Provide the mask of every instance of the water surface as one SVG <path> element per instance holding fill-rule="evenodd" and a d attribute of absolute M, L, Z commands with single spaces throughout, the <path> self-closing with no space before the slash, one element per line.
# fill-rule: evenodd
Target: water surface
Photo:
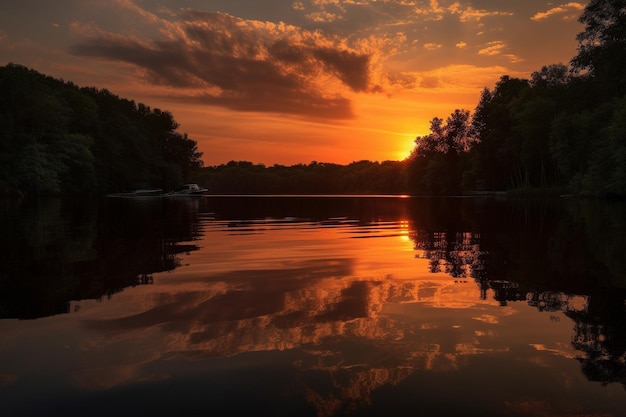
<path fill-rule="evenodd" d="M 626 212 L 624 204 L 574 200 L 512 200 L 490 198 L 308 197 L 271 197 L 216 197 L 181 199 L 108 199 L 96 201 L 43 200 L 0 203 L 2 266 L 0 280 L 0 414 L 4 415 L 179 415 L 373 416 L 382 415 L 549 416 L 626 416 Z"/>

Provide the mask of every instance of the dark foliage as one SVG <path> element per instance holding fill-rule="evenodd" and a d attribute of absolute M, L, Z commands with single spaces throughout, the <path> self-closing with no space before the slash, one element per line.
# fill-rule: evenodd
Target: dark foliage
<path fill-rule="evenodd" d="M 586 28 L 578 37 L 578 55 L 571 60 L 571 68 L 563 64 L 548 65 L 533 73 L 530 80 L 502 76 L 493 90 L 485 89 L 472 117 L 470 129 L 465 119 L 466 134 L 472 149 L 450 147 L 451 136 L 442 130 L 442 119 L 432 119 L 431 134 L 416 139 L 416 148 L 408 162 L 411 192 L 419 194 L 447 194 L 477 190 L 546 190 L 604 197 L 626 196 L 626 48 L 626 17 L 624 1 L 591 0 L 579 20 Z M 458 110 L 448 118 L 448 124 L 464 112 Z"/>
<path fill-rule="evenodd" d="M 241 161 L 232 161 L 226 164 L 204 168 L 195 181 L 208 188 L 211 193 L 268 194 L 399 194 L 407 192 L 405 176 L 405 163 L 396 161 L 375 162 L 361 161 L 346 165 L 312 162 L 308 165 L 300 164 L 291 166 L 275 165 L 268 167 L 264 165 Z"/>
<path fill-rule="evenodd" d="M 461 192 L 463 171 L 467 168 L 467 153 L 477 139 L 476 128 L 471 124 L 470 111 L 456 110 L 443 125 L 443 120 L 435 117 L 431 122 L 431 134 L 416 138 L 416 147 L 408 161 L 410 174 L 408 179 L 411 189 L 414 193 L 431 195 L 448 194 L 456 194 Z"/>
<path fill-rule="evenodd" d="M 177 132 L 178 125 L 170 113 L 120 98 L 106 90 L 84 88 L 49 77 L 19 65 L 10 64 L 0 68 L 0 122 L 3 128 L 0 134 L 0 193 L 23 193 L 38 194 L 99 193 L 149 187 L 172 189 L 182 184 L 194 169 L 201 167 L 201 154 L 197 149 L 196 142 Z"/>

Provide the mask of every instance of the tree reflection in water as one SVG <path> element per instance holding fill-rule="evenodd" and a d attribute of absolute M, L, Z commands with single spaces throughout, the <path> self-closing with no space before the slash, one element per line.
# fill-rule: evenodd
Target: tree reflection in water
<path fill-rule="evenodd" d="M 3 234 L 0 244 L 1 267 L 0 272 L 0 318 L 30 319 L 69 312 L 70 301 L 108 297 L 129 287 L 152 284 L 154 273 L 175 269 L 179 264 L 179 254 L 195 250 L 195 245 L 181 242 L 191 242 L 200 235 L 195 218 L 197 211 L 193 201 L 172 201 L 168 203 L 159 200 L 91 199 L 43 199 L 22 201 L 1 200 L 0 217 Z"/>
<path fill-rule="evenodd" d="M 485 298 L 490 288 L 494 297 L 503 306 L 512 301 L 524 301 L 541 311 L 562 311 L 575 322 L 572 345 L 583 354 L 579 358 L 586 376 L 591 380 L 605 383 L 618 382 L 626 386 L 626 255 L 626 205 L 620 202 L 608 203 L 589 201 L 558 202 L 541 200 L 526 200 L 511 202 L 491 200 L 436 199 L 414 205 L 412 238 L 421 256 L 430 260 L 430 272 L 437 273 L 443 271 L 453 277 L 472 277 L 481 289 L 481 297 Z M 571 307 L 572 298 L 585 295 L 586 305 L 581 309 Z"/>

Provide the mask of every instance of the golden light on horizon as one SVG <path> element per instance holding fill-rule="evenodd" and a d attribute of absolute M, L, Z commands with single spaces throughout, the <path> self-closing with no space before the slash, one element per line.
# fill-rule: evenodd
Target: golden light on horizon
<path fill-rule="evenodd" d="M 400 152 L 398 160 L 404 160 L 409 157 L 415 148 L 415 138 L 419 135 L 411 134 L 405 134 L 403 138 L 403 142 L 401 143 L 406 147 Z"/>

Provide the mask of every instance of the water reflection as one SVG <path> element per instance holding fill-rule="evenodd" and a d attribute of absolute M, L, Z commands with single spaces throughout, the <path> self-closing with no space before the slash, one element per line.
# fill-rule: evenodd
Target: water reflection
<path fill-rule="evenodd" d="M 9 207 L 6 225 L 12 233 L 2 242 L 12 266 L 3 272 L 0 304 L 5 317 L 30 318 L 70 311 L 79 327 L 61 332 L 77 343 L 68 348 L 82 359 L 65 369 L 73 387 L 107 393 L 133 386 L 124 398 L 153 411 L 165 413 L 163 394 L 174 391 L 182 398 L 197 402 L 190 384 L 200 384 L 214 402 L 233 414 L 242 411 L 280 415 L 372 415 L 471 410 L 477 415 L 570 415 L 593 412 L 614 413 L 626 404 L 624 390 L 599 392 L 581 382 L 571 366 L 577 358 L 588 380 L 626 385 L 624 205 L 579 201 L 518 201 L 487 199 L 300 198 L 247 198 L 181 200 L 109 201 L 88 208 L 59 201 L 24 211 Z M 4 353 L 4 358 L 16 359 L 14 369 L 0 370 L 5 386 L 15 387 L 22 376 L 18 365 L 26 359 Z M 153 393 L 149 406 L 137 399 L 137 390 L 148 386 Z M 98 299 L 117 293 L 106 304 L 72 300 Z M 231 390 L 250 400 L 250 409 L 238 402 Z M 276 374 L 269 389 L 262 372 Z"/>
<path fill-rule="evenodd" d="M 593 201 L 548 202 L 539 200 L 520 201 L 510 205 L 496 200 L 460 201 L 461 205 L 472 205 L 471 216 L 466 216 L 466 210 L 451 218 L 441 214 L 453 211 L 454 200 L 443 198 L 422 212 L 422 216 L 412 235 L 417 247 L 430 262 L 430 272 L 444 271 L 454 277 L 472 277 L 481 288 L 481 297 L 486 299 L 488 290 L 492 290 L 494 298 L 503 306 L 512 301 L 524 301 L 541 311 L 561 311 L 575 322 L 572 344 L 580 353 L 578 359 L 582 364 L 585 375 L 592 381 L 626 383 L 626 256 L 626 206 L 622 203 L 609 204 Z M 581 308 L 580 295 L 584 296 L 585 302 Z"/>
<path fill-rule="evenodd" d="M 0 270 L 0 318 L 30 319 L 69 312 L 70 301 L 108 297 L 128 287 L 153 283 L 153 273 L 175 269 L 180 263 L 179 254 L 195 250 L 194 240 L 201 236 L 195 218 L 198 208 L 182 202 L 166 207 L 158 200 L 135 201 L 131 200 L 79 200 L 44 199 L 33 201 L 0 200 L 0 218 L 3 233 L 0 242 L 0 258 L 3 266 Z"/>

